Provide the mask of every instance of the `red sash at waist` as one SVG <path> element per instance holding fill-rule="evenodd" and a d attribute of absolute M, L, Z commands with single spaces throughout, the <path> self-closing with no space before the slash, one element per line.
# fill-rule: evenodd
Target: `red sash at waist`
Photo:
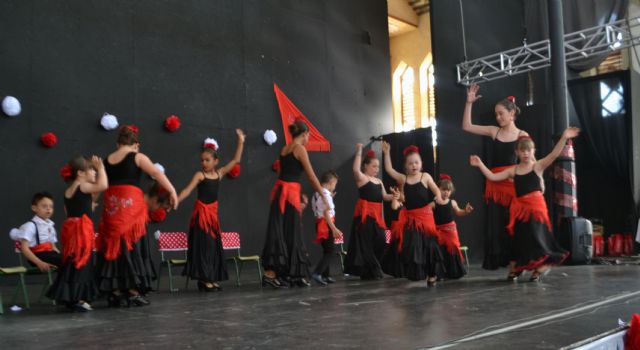
<path fill-rule="evenodd" d="M 509 223 L 507 227 L 509 234 L 513 235 L 516 221 L 527 222 L 532 219 L 546 225 L 550 232 L 552 229 L 544 196 L 539 190 L 519 197 L 515 197 L 511 203 L 509 212 L 510 216 Z"/>
<path fill-rule="evenodd" d="M 485 191 L 484 196 L 485 202 L 492 201 L 503 206 L 508 207 L 515 196 L 515 187 L 514 182 L 510 179 L 495 182 L 487 179 L 485 183 Z M 503 166 L 492 168 L 491 170 L 494 174 L 510 168 L 514 167 L 516 165 L 511 165 L 509 166 Z"/>
<path fill-rule="evenodd" d="M 401 252 L 403 241 L 403 234 L 406 227 L 411 227 L 429 236 L 437 236 L 437 232 L 433 215 L 433 210 L 429 204 L 421 208 L 411 209 L 402 208 L 400 212 L 397 221 L 392 224 L 392 231 L 393 237 L 397 240 L 398 244 L 397 249 Z"/>
<path fill-rule="evenodd" d="M 316 239 L 313 241 L 318 244 L 319 244 L 324 240 L 329 239 L 330 229 L 329 231 L 329 226 L 325 218 L 323 217 L 321 218 L 316 218 Z M 335 217 L 332 217 L 332 222 L 335 222 Z"/>
<path fill-rule="evenodd" d="M 216 236 L 220 231 L 218 216 L 218 201 L 206 204 L 199 200 L 196 200 L 191 218 L 190 225 L 192 227 L 196 224 L 204 231 L 211 235 L 214 239 Z M 198 218 L 197 223 L 196 222 L 196 217 Z"/>
<path fill-rule="evenodd" d="M 383 206 L 381 202 L 375 202 L 367 201 L 363 199 L 358 199 L 356 205 L 354 214 L 354 218 L 360 218 L 363 225 L 367 217 L 373 218 L 378 226 L 386 230 L 386 225 L 384 220 L 382 216 Z"/>
<path fill-rule="evenodd" d="M 50 242 L 47 242 L 39 244 L 33 246 L 29 248 L 33 253 L 37 253 L 44 252 L 53 251 L 53 244 Z"/>
<path fill-rule="evenodd" d="M 301 187 L 300 183 L 294 182 L 288 182 L 278 179 L 275 184 L 272 190 L 271 197 L 271 201 L 275 200 L 275 197 L 279 188 L 281 189 L 279 200 L 279 204 L 281 213 L 284 214 L 285 208 L 285 203 L 288 202 L 299 212 L 301 212 L 301 205 L 300 201 Z"/>
<path fill-rule="evenodd" d="M 95 235 L 93 227 L 93 222 L 86 214 L 81 217 L 73 217 L 67 218 L 63 224 L 61 233 L 62 253 L 63 262 L 67 263 L 70 258 L 76 269 L 79 269 L 89 262 L 94 247 Z"/>
<path fill-rule="evenodd" d="M 451 255 L 458 254 L 464 263 L 464 259 L 461 251 L 460 250 L 460 243 L 456 224 L 454 220 L 450 222 L 445 224 L 437 225 L 436 227 L 438 234 L 438 241 L 440 245 L 444 245 L 447 249 L 447 250 Z"/>

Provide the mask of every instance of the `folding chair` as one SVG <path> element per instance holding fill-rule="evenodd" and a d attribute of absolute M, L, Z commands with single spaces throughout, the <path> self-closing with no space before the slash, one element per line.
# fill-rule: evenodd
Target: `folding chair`
<path fill-rule="evenodd" d="M 344 273 L 344 258 L 346 257 L 347 253 L 344 249 L 343 244 L 344 246 L 344 236 L 340 236 L 342 237 L 336 238 L 334 240 L 334 245 L 338 247 L 337 255 L 339 256 L 342 270 Z"/>
<path fill-rule="evenodd" d="M 232 250 L 236 251 L 236 255 L 231 257 L 227 257 L 226 260 L 235 262 L 234 263 L 236 274 L 236 285 L 240 287 L 240 272 L 243 266 L 243 262 L 252 261 L 256 262 L 259 275 L 259 282 L 262 281 L 262 267 L 260 262 L 260 258 L 258 255 L 246 256 L 242 256 L 240 251 L 241 245 L 240 236 L 238 232 L 222 232 L 221 234 L 223 249 L 226 250 Z"/>
<path fill-rule="evenodd" d="M 38 267 L 34 267 L 27 263 L 23 260 L 23 255 L 21 249 L 21 241 L 15 241 L 14 251 L 18 255 L 19 265 L 25 268 L 27 275 L 46 275 L 47 277 L 46 283 L 42 287 L 37 302 L 40 302 L 46 293 L 48 289 L 53 283 L 53 272 L 57 270 L 55 267 L 50 268 L 47 272 L 42 272 Z M 55 305 L 55 301 L 52 301 L 52 304 Z"/>
<path fill-rule="evenodd" d="M 19 279 L 18 285 L 16 287 L 11 303 L 14 304 L 19 290 L 21 288 L 26 308 L 30 308 L 30 304 L 27 291 L 24 277 L 27 272 L 26 268 L 22 266 L 17 266 L 15 267 L 0 267 L 0 276 L 10 276 L 17 275 Z M 4 313 L 2 296 L 0 292 L 0 314 Z"/>
<path fill-rule="evenodd" d="M 463 252 L 466 266 L 468 271 L 470 267 L 470 265 L 468 257 L 468 247 L 466 246 L 461 246 L 460 249 Z"/>
<path fill-rule="evenodd" d="M 173 287 L 173 279 L 172 268 L 178 266 L 186 266 L 188 245 L 187 233 L 183 232 L 165 232 L 155 231 L 155 237 L 158 241 L 159 251 L 161 254 L 161 260 L 158 272 L 157 286 L 156 289 L 159 290 L 163 267 L 167 267 L 169 282 L 169 288 L 170 292 L 176 292 L 179 290 Z M 182 252 L 183 259 L 174 259 L 165 257 L 165 254 L 169 254 L 171 252 Z M 188 287 L 189 278 L 187 276 L 185 283 L 185 289 L 189 288 Z"/>

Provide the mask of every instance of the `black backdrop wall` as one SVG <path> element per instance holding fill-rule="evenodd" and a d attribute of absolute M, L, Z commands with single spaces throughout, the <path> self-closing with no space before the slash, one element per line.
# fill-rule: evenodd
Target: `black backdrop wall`
<path fill-rule="evenodd" d="M 122 124 L 134 123 L 140 127 L 142 151 L 165 166 L 167 174 L 179 190 L 199 168 L 198 157 L 203 138 L 214 137 L 220 143 L 223 162 L 231 157 L 235 146 L 234 127 L 244 128 L 248 135 L 240 179 L 223 181 L 220 196 L 220 218 L 223 229 L 242 233 L 244 253 L 258 253 L 262 247 L 270 189 L 276 177 L 270 168 L 285 140 L 271 83 L 276 82 L 332 143 L 332 153 L 311 154 L 317 173 L 334 167 L 341 176 L 337 197 L 338 223 L 346 233 L 357 194 L 349 172 L 355 143 L 392 130 L 389 54 L 385 0 L 276 1 L 248 0 L 154 1 L 97 1 L 75 0 L 60 2 L 13 0 L 0 2 L 0 96 L 13 95 L 21 100 L 24 112 L 15 119 L 0 117 L 0 159 L 3 165 L 0 228 L 6 234 L 0 241 L 0 265 L 15 263 L 7 231 L 30 218 L 30 197 L 35 191 L 48 190 L 56 196 L 55 220 L 60 228 L 63 219 L 62 194 L 65 186 L 57 173 L 64 162 L 77 153 L 93 153 L 104 156 L 115 147 L 116 133 L 102 130 L 98 122 L 104 111 L 117 115 Z M 161 224 L 150 224 L 150 230 L 186 230 L 194 196 Z M 183 121 L 182 129 L 172 135 L 161 128 L 165 117 L 176 113 Z M 40 134 L 51 130 L 59 136 L 58 146 L 44 150 L 37 141 Z M 279 134 L 279 141 L 270 148 L 262 140 L 262 132 L 271 128 Z M 311 213 L 305 212 L 306 236 L 313 237 Z"/>

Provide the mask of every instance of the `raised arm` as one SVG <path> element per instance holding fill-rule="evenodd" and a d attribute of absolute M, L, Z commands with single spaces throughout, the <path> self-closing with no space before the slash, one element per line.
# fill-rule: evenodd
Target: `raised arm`
<path fill-rule="evenodd" d="M 108 188 L 108 181 L 103 161 L 100 157 L 94 155 L 91 159 L 91 164 L 96 170 L 96 183 L 85 183 L 81 184 L 80 188 L 83 193 L 92 194 L 98 194 L 102 192 Z"/>
<path fill-rule="evenodd" d="M 581 129 L 573 127 L 568 127 L 563 133 L 561 137 L 556 144 L 551 152 L 545 157 L 536 162 L 535 166 L 537 170 L 541 172 L 543 171 L 554 162 L 557 157 L 561 154 L 567 140 L 578 136 Z"/>
<path fill-rule="evenodd" d="M 145 155 L 141 153 L 137 153 L 135 159 L 137 164 L 140 168 L 142 170 L 157 181 L 160 186 L 169 192 L 170 196 L 170 202 L 174 210 L 177 209 L 179 203 L 178 200 L 175 188 L 165 174 L 156 167 L 153 164 L 149 158 Z"/>
<path fill-rule="evenodd" d="M 181 191 L 178 197 L 178 203 L 182 202 L 184 199 L 188 198 L 191 193 L 196 186 L 204 179 L 204 175 L 202 172 L 198 172 L 196 173 L 195 173 L 192 179 L 188 185 Z"/>
<path fill-rule="evenodd" d="M 474 209 L 471 205 L 470 203 L 467 203 L 464 209 L 460 208 L 455 200 L 451 200 L 452 206 L 454 213 L 458 216 L 465 216 L 471 213 Z"/>
<path fill-rule="evenodd" d="M 237 139 L 237 145 L 235 153 L 233 159 L 226 164 L 226 165 L 219 169 L 219 175 L 222 176 L 226 175 L 236 164 L 240 163 L 243 150 L 243 147 L 245 139 L 245 135 L 241 129 L 236 129 Z"/>
<path fill-rule="evenodd" d="M 492 181 L 502 181 L 513 177 L 514 173 L 514 167 L 509 168 L 497 173 L 493 173 L 487 168 L 479 157 L 473 154 L 470 158 L 470 165 L 479 168 L 483 175 L 488 179 Z"/>
<path fill-rule="evenodd" d="M 396 182 L 400 186 L 404 184 L 405 180 L 405 175 L 400 173 L 393 169 L 391 161 L 390 152 L 390 145 L 384 140 L 382 144 L 382 149 L 384 157 L 384 164 L 385 170 Z"/>
<path fill-rule="evenodd" d="M 322 193 L 322 187 L 316 176 L 311 164 L 309 160 L 308 154 L 306 150 L 303 146 L 296 146 L 293 151 L 294 155 L 301 163 L 311 185 L 314 190 L 319 193 Z M 326 206 L 329 207 L 325 197 L 321 196 L 322 200 L 324 201 Z"/>
<path fill-rule="evenodd" d="M 352 169 L 357 186 L 359 187 L 363 185 L 368 181 L 367 176 L 363 174 L 361 170 L 362 158 L 362 153 L 363 145 L 359 142 L 356 146 L 356 151 L 353 164 Z"/>
<path fill-rule="evenodd" d="M 462 129 L 470 133 L 483 136 L 493 137 L 497 132 L 498 127 L 494 126 L 477 125 L 473 124 L 471 116 L 473 103 L 483 96 L 477 94 L 479 87 L 476 83 L 467 88 L 467 97 L 464 110 L 462 124 Z"/>

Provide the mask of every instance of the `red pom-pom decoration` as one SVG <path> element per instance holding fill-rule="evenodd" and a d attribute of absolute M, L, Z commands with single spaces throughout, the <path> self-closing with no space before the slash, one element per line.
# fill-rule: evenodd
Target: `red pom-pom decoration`
<path fill-rule="evenodd" d="M 419 153 L 419 149 L 418 147 L 414 145 L 411 145 L 407 147 L 403 150 L 403 155 L 406 156 L 412 153 Z"/>
<path fill-rule="evenodd" d="M 451 176 L 447 175 L 449 174 L 441 173 L 439 177 L 441 181 L 442 180 L 447 180 L 452 181 L 452 180 Z"/>
<path fill-rule="evenodd" d="M 54 147 L 57 143 L 57 137 L 54 133 L 50 132 L 48 132 L 41 135 L 40 140 L 43 146 L 47 147 L 48 148 Z"/>
<path fill-rule="evenodd" d="M 228 177 L 232 179 L 238 178 L 241 172 L 241 168 L 240 164 L 236 164 L 227 174 Z"/>
<path fill-rule="evenodd" d="M 138 127 L 132 124 L 130 125 L 126 125 L 125 127 L 133 132 L 133 133 L 138 134 L 139 132 L 139 131 Z"/>
<path fill-rule="evenodd" d="M 511 103 L 515 103 L 516 101 L 516 100 L 515 96 L 508 96 L 505 98 L 511 102 Z"/>
<path fill-rule="evenodd" d="M 72 167 L 67 163 L 60 169 L 60 174 L 64 181 L 66 181 L 72 177 L 73 173 Z"/>
<path fill-rule="evenodd" d="M 154 222 L 161 222 L 165 220 L 167 215 L 166 211 L 164 209 L 160 208 L 159 208 L 152 211 L 150 211 L 149 215 L 150 219 Z"/>
<path fill-rule="evenodd" d="M 165 119 L 164 126 L 169 132 L 173 132 L 177 131 L 180 127 L 181 126 L 181 122 L 179 118 L 175 115 L 172 115 Z"/>
<path fill-rule="evenodd" d="M 640 349 L 640 314 L 634 313 L 630 322 L 630 326 L 625 336 L 625 349 L 636 350 Z"/>
<path fill-rule="evenodd" d="M 275 172 L 279 172 L 280 168 L 280 160 L 278 159 L 274 161 L 272 165 L 272 170 Z"/>
<path fill-rule="evenodd" d="M 367 150 L 366 157 L 369 158 L 376 158 L 376 154 L 374 150 L 369 150 L 368 152 Z"/>

